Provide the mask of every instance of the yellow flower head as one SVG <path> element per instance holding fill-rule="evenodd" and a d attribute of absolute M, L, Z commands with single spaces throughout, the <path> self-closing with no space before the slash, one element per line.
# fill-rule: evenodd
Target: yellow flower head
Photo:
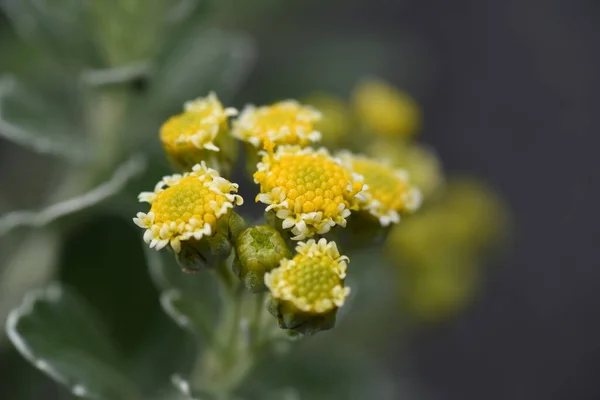
<path fill-rule="evenodd" d="M 364 81 L 357 86 L 353 94 L 353 107 L 358 119 L 364 127 L 370 133 L 388 137 L 409 137 L 414 135 L 421 126 L 421 114 L 417 103 L 407 94 L 390 85 L 383 80 L 371 79 Z"/>
<path fill-rule="evenodd" d="M 436 153 L 430 148 L 422 144 L 414 143 L 416 142 L 402 144 L 396 143 L 391 143 L 387 140 L 379 140 L 372 143 L 366 150 L 369 155 L 373 157 L 389 160 L 394 167 L 404 169 L 409 172 L 412 184 L 420 189 L 426 202 L 442 189 L 445 180 L 441 163 Z"/>
<path fill-rule="evenodd" d="M 181 249 L 181 242 L 192 239 L 199 240 L 206 236 L 211 236 L 215 231 L 217 220 L 228 213 L 235 205 L 242 205 L 243 199 L 236 193 L 239 186 L 219 176 L 217 171 L 208 167 L 203 162 L 194 166 L 192 172 L 181 175 L 166 176 L 156 185 L 153 192 L 142 192 L 138 197 L 140 201 L 151 204 L 151 210 L 147 213 L 139 212 L 134 220 L 137 225 L 145 229 L 144 240 L 153 248 L 159 250 L 170 244 L 173 250 L 178 254 Z"/>
<path fill-rule="evenodd" d="M 295 241 L 327 232 L 335 225 L 345 226 L 351 209 L 358 209 L 358 201 L 365 186 L 362 182 L 362 177 L 354 173 L 338 159 L 331 157 L 326 149 L 314 150 L 310 147 L 302 149 L 296 146 L 280 146 L 275 153 L 264 154 L 262 161 L 257 165 L 258 170 L 254 175 L 254 181 L 260 185 L 260 191 L 255 200 L 268 204 L 267 211 L 274 210 L 278 218 L 283 219 L 282 226 L 285 229 L 291 228 Z"/>
<path fill-rule="evenodd" d="M 346 273 L 348 258 L 340 255 L 335 242 L 327 242 L 324 238 L 317 241 L 311 239 L 305 243 L 300 241 L 296 249 L 298 254 L 291 260 L 283 259 L 278 267 L 265 275 L 265 283 L 274 299 L 290 303 L 297 309 L 304 312 L 318 314 L 323 314 L 342 306 L 351 289 L 344 287 L 344 280 Z"/>
<path fill-rule="evenodd" d="M 400 219 L 399 212 L 414 212 L 421 205 L 421 193 L 419 189 L 410 185 L 408 172 L 401 169 L 396 170 L 385 164 L 365 156 L 355 155 L 348 152 L 340 153 L 340 158 L 356 172 L 364 177 L 364 181 L 368 188 L 361 197 L 361 208 L 378 218 L 382 226 L 387 226 L 393 223 L 398 223 Z"/>
<path fill-rule="evenodd" d="M 214 93 L 211 92 L 207 97 L 197 99 L 185 103 L 183 113 L 173 116 L 163 124 L 160 130 L 160 138 L 164 149 L 168 156 L 179 165 L 184 166 L 199 162 L 203 157 L 203 151 L 219 152 L 220 148 L 216 144 L 220 132 L 227 130 L 227 120 L 229 116 L 237 115 L 237 111 L 233 108 L 224 108 Z"/>
<path fill-rule="evenodd" d="M 247 105 L 240 115 L 233 123 L 232 133 L 234 137 L 246 142 L 257 148 L 264 148 L 265 144 L 271 142 L 276 145 L 298 145 L 305 146 L 312 142 L 316 142 L 320 140 L 322 134 L 314 129 L 314 124 L 321 119 L 321 114 L 311 107 L 302 105 L 295 100 L 287 100 L 268 106 L 257 107 Z"/>

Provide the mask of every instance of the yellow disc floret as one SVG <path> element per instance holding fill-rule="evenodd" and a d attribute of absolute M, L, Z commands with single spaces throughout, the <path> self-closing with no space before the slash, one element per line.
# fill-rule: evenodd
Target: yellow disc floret
<path fill-rule="evenodd" d="M 410 184 L 408 171 L 400 169 L 395 170 L 386 164 L 364 156 L 354 155 L 347 152 L 340 153 L 340 158 L 356 172 L 364 177 L 364 181 L 368 188 L 361 198 L 360 207 L 379 219 L 382 226 L 387 226 L 393 223 L 398 223 L 400 219 L 399 213 L 416 211 L 421 203 L 421 195 L 420 190 Z"/>
<path fill-rule="evenodd" d="M 287 100 L 268 106 L 257 107 L 247 105 L 238 118 L 233 123 L 232 133 L 234 137 L 246 142 L 257 148 L 264 148 L 265 144 L 270 142 L 276 145 L 298 145 L 305 146 L 312 142 L 320 141 L 321 135 L 313 126 L 321 119 L 321 114 L 311 107 L 302 105 L 295 100 Z"/>
<path fill-rule="evenodd" d="M 331 157 L 326 149 L 313 150 L 312 148 L 302 148 L 291 146 L 280 146 L 275 153 L 264 154 L 262 161 L 258 165 L 258 170 L 254 175 L 254 181 L 260 185 L 260 192 L 255 200 L 269 205 L 266 210 L 273 210 L 282 221 L 283 229 L 291 228 L 295 241 L 327 232 L 335 225 L 345 226 L 351 209 L 358 209 L 358 205 L 364 186 L 360 175 L 354 173 L 338 159 Z"/>
<path fill-rule="evenodd" d="M 348 257 L 340 255 L 335 242 L 327 242 L 324 238 L 316 242 L 312 239 L 305 243 L 301 241 L 295 250 L 299 253 L 291 260 L 285 259 L 281 261 L 280 266 L 265 275 L 265 283 L 274 299 L 290 303 L 300 311 L 317 314 L 323 314 L 342 306 L 351 289 L 344 287 Z"/>
<path fill-rule="evenodd" d="M 216 142 L 219 132 L 227 129 L 227 120 L 229 116 L 236 115 L 237 111 L 233 108 L 224 108 L 214 93 L 211 93 L 206 97 L 184 103 L 184 112 L 172 117 L 164 123 L 160 130 L 160 138 L 164 149 L 168 156 L 179 164 L 189 163 L 189 159 L 195 159 L 195 162 L 199 162 L 198 152 L 205 150 L 218 153 L 220 149 Z"/>
<path fill-rule="evenodd" d="M 203 237 L 212 235 L 215 231 L 217 220 L 228 213 L 230 209 L 243 203 L 241 196 L 235 194 L 239 186 L 219 176 L 218 172 L 202 163 L 193 167 L 192 172 L 181 175 L 175 175 L 164 177 L 156 186 L 154 192 L 142 192 L 139 196 L 139 201 L 151 204 L 151 210 L 147 213 L 139 212 L 134 220 L 137 225 L 146 229 L 144 239 L 151 247 L 159 250 L 170 244 L 173 250 L 177 253 L 181 250 L 181 241 L 193 239 L 199 240 Z"/>

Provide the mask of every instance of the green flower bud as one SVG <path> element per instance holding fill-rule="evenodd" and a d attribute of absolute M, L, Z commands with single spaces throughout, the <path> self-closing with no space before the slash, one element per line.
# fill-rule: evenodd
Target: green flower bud
<path fill-rule="evenodd" d="M 245 229 L 238 237 L 236 243 L 236 250 L 237 256 L 233 267 L 235 272 L 249 291 L 256 292 L 263 292 L 267 290 L 264 281 L 264 274 L 277 267 L 282 259 L 291 257 L 291 253 L 279 232 L 270 226 L 263 225 Z"/>

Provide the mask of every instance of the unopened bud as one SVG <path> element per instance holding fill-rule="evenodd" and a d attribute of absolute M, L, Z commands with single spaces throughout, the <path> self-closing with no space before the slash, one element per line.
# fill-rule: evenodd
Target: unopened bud
<path fill-rule="evenodd" d="M 238 237 L 236 243 L 236 249 L 237 255 L 234 265 L 234 271 L 248 289 L 253 292 L 263 292 L 267 290 L 264 281 L 264 275 L 278 266 L 283 258 L 289 258 L 291 253 L 280 233 L 270 226 L 263 225 L 245 229 Z"/>

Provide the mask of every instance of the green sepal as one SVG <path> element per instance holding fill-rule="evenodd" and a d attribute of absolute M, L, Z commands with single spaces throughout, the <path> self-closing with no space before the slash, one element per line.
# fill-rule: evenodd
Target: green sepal
<path fill-rule="evenodd" d="M 185 272 L 193 273 L 205 269 L 210 269 L 216 266 L 226 259 L 231 254 L 232 246 L 226 235 L 218 233 L 211 237 L 206 237 L 199 240 L 193 239 L 181 242 L 181 250 L 176 256 L 177 262 Z"/>
<path fill-rule="evenodd" d="M 280 328 L 308 336 L 313 335 L 319 332 L 331 329 L 335 327 L 337 312 L 337 308 L 323 314 L 315 314 L 302 311 L 292 304 L 288 302 L 278 300 L 269 295 L 266 302 L 266 308 L 272 315 L 276 317 Z"/>

